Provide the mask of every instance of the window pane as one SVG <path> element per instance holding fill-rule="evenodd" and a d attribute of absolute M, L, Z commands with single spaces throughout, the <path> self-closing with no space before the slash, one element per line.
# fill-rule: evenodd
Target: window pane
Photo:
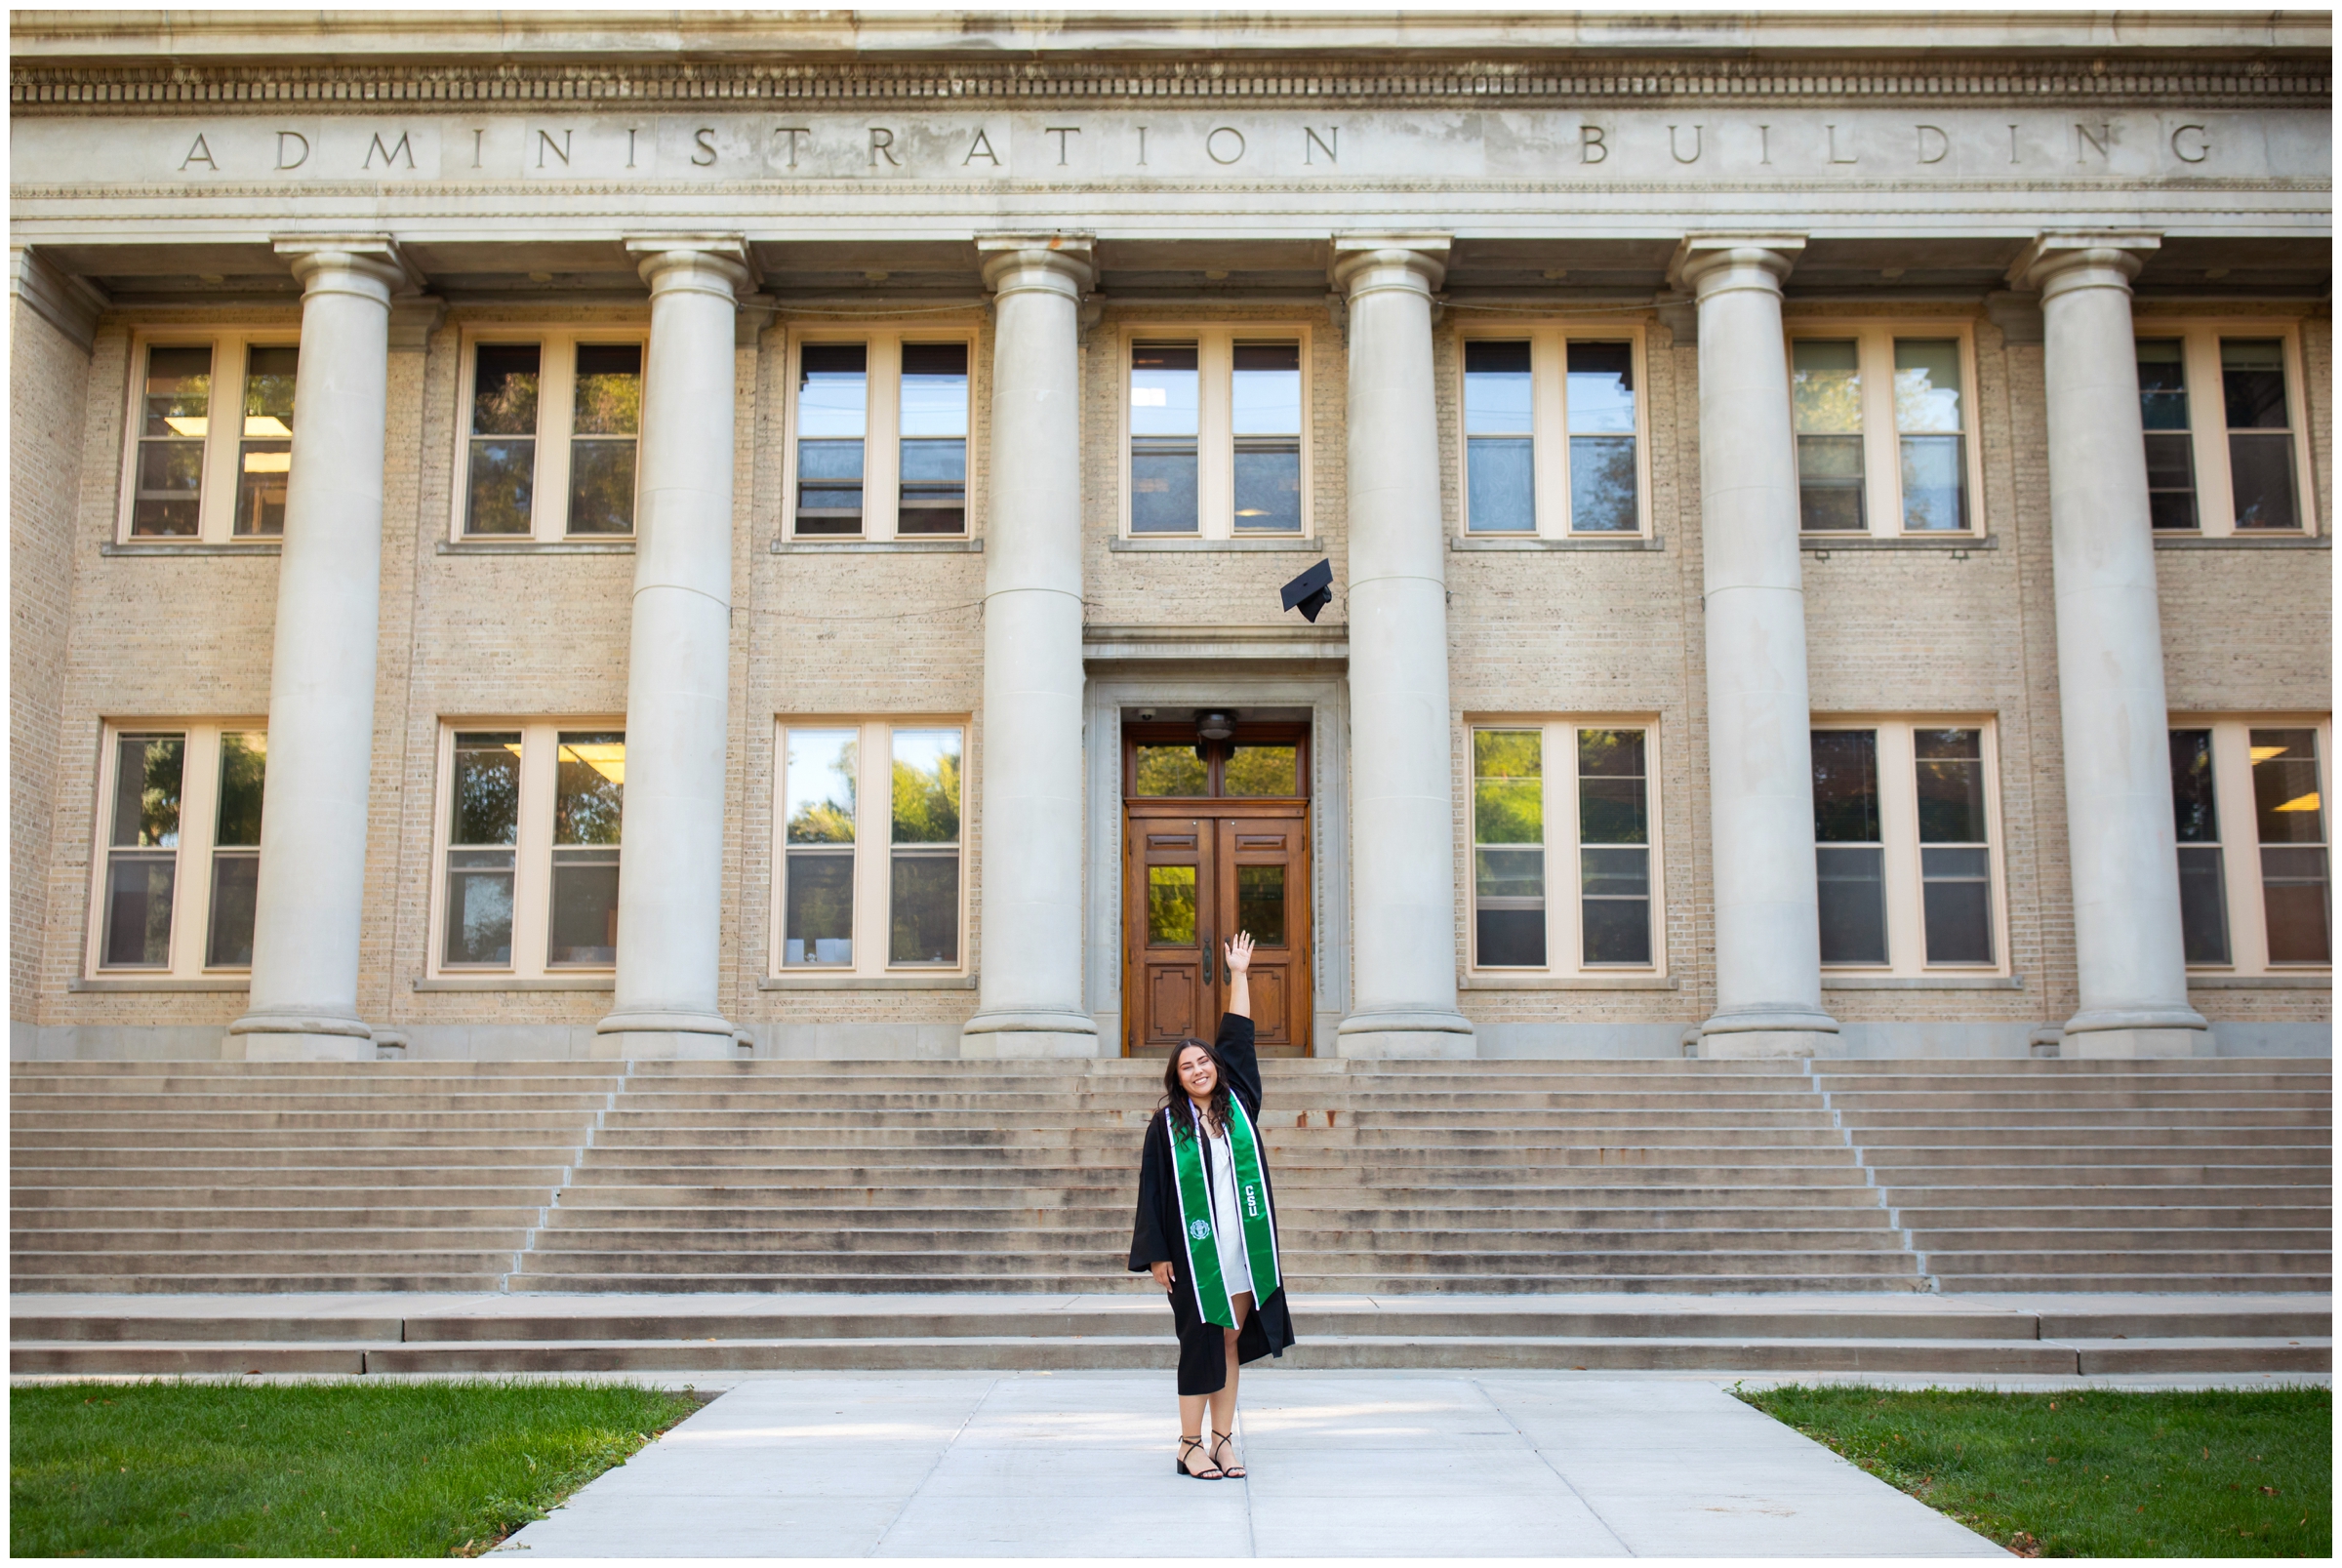
<path fill-rule="evenodd" d="M 1201 796 L 1208 794 L 1207 765 L 1196 746 L 1183 745 L 1134 745 L 1134 776 L 1133 794 L 1140 797 Z"/>
<path fill-rule="evenodd" d="M 1570 527 L 1573 532 L 1633 532 L 1638 527 L 1637 475 L 1633 437 L 1572 437 L 1569 442 L 1571 496 Z"/>
<path fill-rule="evenodd" d="M 1647 776 L 1644 731 L 1635 730 L 1584 729 L 1577 733 L 1579 774 L 1584 778 L 1629 778 L 1638 780 Z"/>
<path fill-rule="evenodd" d="M 2182 844 L 2216 843 L 2219 839 L 2211 757 L 2211 732 L 2207 730 L 2175 730 L 2169 733 L 2170 767 L 2174 801 L 2176 841 Z"/>
<path fill-rule="evenodd" d="M 1797 437 L 1800 491 L 1800 529 L 1807 532 L 1859 531 L 1867 528 L 1867 504 L 1864 483 L 1865 468 L 1862 438 L 1857 435 L 1800 435 Z"/>
<path fill-rule="evenodd" d="M 214 843 L 219 847 L 256 847 L 260 844 L 264 788 L 266 738 L 264 732 L 232 732 L 222 735 L 219 801 Z"/>
<path fill-rule="evenodd" d="M 298 347 L 255 345 L 247 348 L 236 509 L 232 532 L 240 537 L 281 536 L 290 461 L 293 407 L 298 362 Z"/>
<path fill-rule="evenodd" d="M 512 918 L 513 854 L 509 851 L 454 851 L 450 853 L 444 964 L 509 967 Z"/>
<path fill-rule="evenodd" d="M 962 735 L 958 729 L 913 730 L 895 730 L 892 739 L 892 841 L 896 844 L 956 844 L 959 840 Z"/>
<path fill-rule="evenodd" d="M 2300 526 L 2295 504 L 2294 445 L 2291 434 L 2230 434 L 2229 443 L 2236 526 L 2240 528 L 2294 529 Z"/>
<path fill-rule="evenodd" d="M 1898 431 L 1908 434 L 1954 434 L 1964 430 L 1960 407 L 1959 344 L 1957 340 L 1897 340 L 1894 345 L 1895 366 L 1894 394 Z"/>
<path fill-rule="evenodd" d="M 636 478 L 637 444 L 631 439 L 574 440 L 570 450 L 570 492 L 568 500 L 568 531 L 574 535 L 598 534 L 623 535 L 632 533 Z"/>
<path fill-rule="evenodd" d="M 1238 435 L 1234 441 L 1233 467 L 1234 528 L 1248 532 L 1299 533 L 1302 525 L 1300 492 L 1300 458 L 1297 438 Z"/>
<path fill-rule="evenodd" d="M 1583 730 L 1578 733 L 1580 843 L 1585 844 L 1646 844 L 1648 840 L 1642 731 Z"/>
<path fill-rule="evenodd" d="M 2149 433 L 2144 436 L 2149 493 L 2151 527 L 2158 529 L 2195 529 L 2199 527 L 2193 461 L 2193 438 L 2185 433 Z"/>
<path fill-rule="evenodd" d="M 198 532 L 203 442 L 208 433 L 212 349 L 209 345 L 153 347 L 148 350 L 147 376 L 142 390 L 141 439 L 137 457 L 132 533 L 141 537 L 186 537 Z"/>
<path fill-rule="evenodd" d="M 2141 339 L 2135 344 L 2143 427 L 2150 431 L 2185 431 L 2191 428 L 2182 340 L 2173 339 Z"/>
<path fill-rule="evenodd" d="M 1236 867 L 1238 930 L 1249 933 L 1260 945 L 1272 947 L 1286 945 L 1286 867 L 1280 864 L 1263 865 L 1240 865 Z"/>
<path fill-rule="evenodd" d="M 1542 732 L 1538 730 L 1474 730 L 1474 841 L 1489 844 L 1542 844 Z"/>
<path fill-rule="evenodd" d="M 1198 433 L 1198 350 L 1193 343 L 1133 343 L 1129 414 L 1133 437 L 1194 436 Z"/>
<path fill-rule="evenodd" d="M 1232 400 L 1232 427 L 1236 436 L 1261 435 L 1298 436 L 1301 432 L 1301 408 L 1298 343 L 1237 343 L 1233 350 Z"/>
<path fill-rule="evenodd" d="M 1904 514 L 1903 525 L 1906 531 L 1955 531 L 1968 528 L 1963 436 L 1905 436 L 1900 438 L 1901 477 Z"/>
<path fill-rule="evenodd" d="M 1193 438 L 1139 436 L 1132 440 L 1132 532 L 1154 534 L 1191 534 L 1198 531 L 1196 444 Z"/>
<path fill-rule="evenodd" d="M 2224 853 L 2219 845 L 2182 844 L 2178 851 L 2179 887 L 2185 961 L 2190 964 L 2225 964 L 2231 961 L 2225 904 Z"/>
<path fill-rule="evenodd" d="M 577 435 L 635 435 L 640 431 L 642 349 L 639 344 L 579 344 L 576 349 L 576 378 L 572 430 Z"/>
<path fill-rule="evenodd" d="M 1797 340 L 1793 346 L 1793 404 L 1796 432 L 1800 435 L 1859 434 L 1863 428 L 1858 345 L 1854 341 Z"/>
<path fill-rule="evenodd" d="M 465 532 L 478 535 L 528 534 L 531 530 L 536 444 L 533 439 L 472 440 L 470 450 Z"/>
<path fill-rule="evenodd" d="M 2253 729 L 2248 733 L 2259 842 L 2264 843 L 2325 843 L 2316 731 L 2308 729 Z"/>
<path fill-rule="evenodd" d="M 1918 836 L 1922 843 L 1981 843 L 1987 839 L 1980 730 L 1920 730 L 1914 733 L 1918 792 Z"/>
<path fill-rule="evenodd" d="M 535 435 L 537 428 L 541 356 L 540 344 L 478 345 L 476 352 L 471 432 L 476 435 Z"/>
<path fill-rule="evenodd" d="M 511 845 L 517 842 L 517 816 L 522 740 L 517 732 L 457 734 L 454 740 L 454 769 L 450 843 L 456 845 Z"/>
<path fill-rule="evenodd" d="M 922 438 L 900 443 L 901 465 L 898 533 L 906 535 L 964 534 L 965 528 L 966 439 Z"/>
<path fill-rule="evenodd" d="M 920 344 L 908 342 L 902 346 L 900 401 L 902 437 L 908 438 L 964 438 L 968 432 L 968 345 L 959 342 Z"/>
<path fill-rule="evenodd" d="M 1470 341 L 1465 344 L 1465 382 L 1466 430 L 1468 435 L 1526 435 L 1532 432 L 1531 346 L 1527 342 Z"/>
<path fill-rule="evenodd" d="M 1566 398 L 1569 433 L 1633 435 L 1635 429 L 1632 344 L 1628 343 L 1570 342 L 1566 354 Z"/>
<path fill-rule="evenodd" d="M 1817 843 L 1878 843 L 1880 835 L 1876 755 L 1878 739 L 1874 731 L 1814 731 L 1810 743 L 1814 774 L 1815 836 Z"/>
<path fill-rule="evenodd" d="M 1232 747 L 1223 769 L 1223 795 L 1233 797 L 1280 797 L 1297 795 L 1297 746 L 1290 744 L 1240 744 Z"/>
<path fill-rule="evenodd" d="M 1649 964 L 1650 959 L 1648 849 L 1606 848 L 1581 850 L 1582 960 L 1587 964 Z"/>
<path fill-rule="evenodd" d="M 1547 958 L 1543 850 L 1476 850 L 1474 872 L 1475 915 L 1475 962 L 1488 967 L 1545 967 Z"/>
<path fill-rule="evenodd" d="M 109 857 L 102 961 L 105 967 L 168 968 L 169 951 L 176 870 L 176 856 L 131 853 Z"/>
<path fill-rule="evenodd" d="M 552 857 L 547 962 L 550 967 L 607 967 L 615 964 L 622 857 L 613 849 L 556 851 Z"/>
<path fill-rule="evenodd" d="M 853 535 L 861 534 L 864 504 L 864 443 L 858 439 L 806 439 L 797 444 L 798 488 L 796 529 L 799 534 Z"/>
<path fill-rule="evenodd" d="M 867 434 L 867 346 L 860 343 L 810 343 L 801 348 L 796 431 L 799 438 L 844 438 L 858 441 Z"/>
<path fill-rule="evenodd" d="M 851 852 L 791 850 L 786 856 L 785 966 L 853 964 L 853 856 Z"/>
<path fill-rule="evenodd" d="M 1531 533 L 1535 529 L 1532 441 L 1526 437 L 1472 437 L 1467 447 L 1469 510 L 1468 526 L 1472 531 L 1487 533 Z"/>
<path fill-rule="evenodd" d="M 117 741 L 117 770 L 110 845 L 129 848 L 176 848 L 179 842 L 180 815 L 183 782 L 184 737 L 177 735 L 160 736 L 122 736 Z"/>
<path fill-rule="evenodd" d="M 140 537 L 187 537 L 198 533 L 203 445 L 202 441 L 141 440 L 138 455 L 132 527 L 133 534 Z"/>
<path fill-rule="evenodd" d="M 785 794 L 786 841 L 789 844 L 852 844 L 855 840 L 855 829 L 859 737 L 854 729 L 791 729 L 787 732 Z"/>
<path fill-rule="evenodd" d="M 558 737 L 553 843 L 563 846 L 618 846 L 621 842 L 626 752 L 624 732 L 563 732 Z"/>
<path fill-rule="evenodd" d="M 237 537 L 281 537 L 289 483 L 291 445 L 287 440 L 247 440 L 240 443 L 237 491 L 232 532 Z"/>
<path fill-rule="evenodd" d="M 1982 849 L 1929 849 L 1921 852 L 1926 958 L 1929 963 L 1991 963 L 1993 958 L 1990 913 L 1989 851 Z"/>
<path fill-rule="evenodd" d="M 954 851 L 896 851 L 891 863 L 889 963 L 955 965 L 958 957 L 959 857 Z"/>
<path fill-rule="evenodd" d="M 1883 850 L 1870 847 L 1817 846 L 1818 908 L 1821 961 L 1826 964 L 1885 964 L 1887 960 L 1883 893 Z"/>
<path fill-rule="evenodd" d="M 2284 382 L 2282 341 L 2223 339 L 2220 344 L 2226 422 L 2229 429 L 2290 429 Z"/>
<path fill-rule="evenodd" d="M 2261 863 L 2269 955 L 2271 962 L 2322 964 L 2330 960 L 2330 900 L 2327 854 L 2322 847 L 2263 848 Z"/>
<path fill-rule="evenodd" d="M 1149 867 L 1149 945 L 1193 946 L 1196 941 L 1196 866 L 1157 865 Z"/>
<path fill-rule="evenodd" d="M 297 345 L 254 345 L 247 346 L 242 429 L 243 435 L 291 439 L 299 351 Z"/>
<path fill-rule="evenodd" d="M 250 853 L 222 853 L 215 854 L 205 960 L 206 968 L 247 968 L 251 963 L 257 903 L 258 856 Z"/>
<path fill-rule="evenodd" d="M 159 438 L 181 437 L 199 440 L 207 435 L 213 350 L 209 345 L 156 347 L 149 348 L 147 375 L 143 390 L 143 436 Z"/>

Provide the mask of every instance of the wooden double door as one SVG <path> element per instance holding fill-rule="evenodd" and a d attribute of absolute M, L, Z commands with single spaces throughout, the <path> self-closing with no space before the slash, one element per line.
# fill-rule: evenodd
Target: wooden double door
<path fill-rule="evenodd" d="M 1231 993 L 1223 945 L 1241 929 L 1255 939 L 1249 989 L 1258 1045 L 1265 1055 L 1309 1055 L 1312 1020 L 1308 805 L 1305 797 L 1130 796 L 1133 770 L 1127 766 L 1124 822 L 1124 1055 L 1161 1055 L 1185 1036 L 1212 1037 Z M 1215 757 L 1206 784 L 1223 788 L 1224 770 Z M 1296 792 L 1305 777 L 1296 745 Z"/>

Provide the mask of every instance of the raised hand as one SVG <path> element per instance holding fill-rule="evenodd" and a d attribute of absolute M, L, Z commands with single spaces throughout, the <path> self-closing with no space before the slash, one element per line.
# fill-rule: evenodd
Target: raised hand
<path fill-rule="evenodd" d="M 1240 930 L 1231 941 L 1224 945 L 1224 954 L 1231 977 L 1247 975 L 1255 942 L 1248 933 Z"/>

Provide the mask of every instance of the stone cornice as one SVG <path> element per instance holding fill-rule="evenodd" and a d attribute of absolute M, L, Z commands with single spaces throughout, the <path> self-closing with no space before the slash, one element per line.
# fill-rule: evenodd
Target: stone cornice
<path fill-rule="evenodd" d="M 18 51 L 11 72 L 12 112 L 141 115 L 191 109 L 306 107 L 365 112 L 392 105 L 454 109 L 468 105 L 599 107 L 795 105 L 804 108 L 1110 105 L 1537 107 L 1655 104 L 2067 104 L 2331 106 L 2331 60 L 2265 49 L 2254 58 L 2177 57 L 1925 58 L 1908 51 L 1897 58 L 1709 59 L 1585 51 L 1562 55 L 1524 50 L 1499 59 L 1402 60 L 1307 58 L 1288 62 L 1234 58 L 835 61 L 614 60 L 582 37 L 573 53 L 496 60 L 125 59 L 117 62 L 46 62 Z"/>

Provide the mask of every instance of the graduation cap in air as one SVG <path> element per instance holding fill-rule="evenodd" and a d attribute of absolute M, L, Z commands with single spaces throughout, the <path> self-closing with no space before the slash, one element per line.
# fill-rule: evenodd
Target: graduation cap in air
<path fill-rule="evenodd" d="M 1332 600 L 1330 560 L 1320 560 L 1288 583 L 1281 588 L 1282 606 L 1287 611 L 1298 609 L 1312 624 L 1321 611 Z"/>

